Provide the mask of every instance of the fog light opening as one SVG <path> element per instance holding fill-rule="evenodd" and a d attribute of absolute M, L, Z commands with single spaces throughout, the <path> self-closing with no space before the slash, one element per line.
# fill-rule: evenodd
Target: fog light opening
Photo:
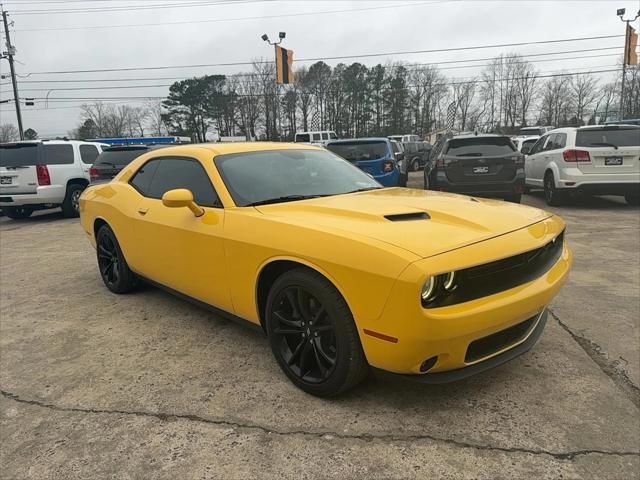
<path fill-rule="evenodd" d="M 422 363 L 420 367 L 420 371 L 421 373 L 425 373 L 429 371 L 436 363 L 439 357 L 435 356 L 426 360 Z"/>

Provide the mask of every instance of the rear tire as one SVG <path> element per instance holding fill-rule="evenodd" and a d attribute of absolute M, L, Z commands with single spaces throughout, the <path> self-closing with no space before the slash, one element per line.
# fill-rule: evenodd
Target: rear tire
<path fill-rule="evenodd" d="M 3 214 L 12 219 L 25 219 L 31 216 L 34 210 L 30 207 L 24 206 L 18 206 L 16 207 L 2 207 Z"/>
<path fill-rule="evenodd" d="M 418 171 L 420 170 L 420 166 L 419 161 L 418 159 L 414 159 L 412 163 L 412 171 Z"/>
<path fill-rule="evenodd" d="M 351 313 L 345 301 L 334 285 L 317 272 L 304 268 L 296 268 L 281 275 L 274 283 L 267 298 L 265 323 L 272 351 L 281 369 L 296 386 L 306 392 L 320 397 L 335 396 L 353 387 L 363 380 L 368 372 L 368 367 L 360 342 L 358 332 Z"/>
<path fill-rule="evenodd" d="M 504 200 L 508 202 L 515 203 L 521 203 L 521 194 L 516 194 L 512 195 L 509 195 L 504 197 Z"/>
<path fill-rule="evenodd" d="M 626 194 L 625 196 L 625 200 L 628 205 L 635 206 L 639 206 L 640 204 L 640 194 L 636 194 L 632 193 L 633 194 Z"/>
<path fill-rule="evenodd" d="M 550 206 L 559 206 L 563 204 L 565 199 L 564 192 L 560 189 L 555 188 L 555 181 L 553 173 L 549 171 L 545 174 L 544 181 L 544 194 L 546 203 Z"/>
<path fill-rule="evenodd" d="M 99 269 L 102 279 L 105 285 L 111 292 L 119 294 L 127 293 L 136 289 L 138 283 L 135 274 L 130 270 L 114 233 L 108 225 L 104 225 L 99 229 L 96 239 L 96 250 Z"/>
<path fill-rule="evenodd" d="M 65 198 L 61 206 L 63 215 L 68 218 L 73 218 L 79 216 L 79 198 L 83 191 L 86 187 L 80 184 L 71 184 L 67 186 Z"/>

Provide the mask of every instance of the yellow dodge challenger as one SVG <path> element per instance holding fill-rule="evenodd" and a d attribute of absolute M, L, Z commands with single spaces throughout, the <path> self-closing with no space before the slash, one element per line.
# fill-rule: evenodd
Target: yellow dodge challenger
<path fill-rule="evenodd" d="M 430 384 L 452 381 L 495 367 L 530 349 L 545 329 L 546 307 L 560 289 L 570 270 L 572 255 L 563 238 L 565 224 L 559 217 L 541 210 L 516 204 L 437 192 L 399 188 L 383 188 L 374 179 L 345 160 L 320 147 L 279 143 L 181 145 L 150 151 L 126 166 L 111 182 L 87 187 L 80 200 L 81 224 L 96 250 L 98 267 L 105 286 L 114 293 L 131 292 L 140 281 L 148 281 L 232 319 L 247 321 L 266 333 L 278 365 L 296 386 L 316 396 L 335 395 L 359 383 L 371 367 Z"/>

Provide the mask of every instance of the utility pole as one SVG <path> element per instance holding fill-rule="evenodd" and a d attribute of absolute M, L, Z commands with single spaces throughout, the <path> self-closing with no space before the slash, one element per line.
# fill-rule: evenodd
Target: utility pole
<path fill-rule="evenodd" d="M 625 50 L 623 56 L 620 103 L 619 112 L 619 120 L 624 120 L 624 92 L 625 88 L 626 66 L 628 61 L 630 61 L 631 55 L 630 49 L 632 48 L 631 43 L 631 34 L 632 30 L 630 24 L 640 17 L 640 9 L 633 19 L 624 20 L 624 17 L 626 9 L 622 8 L 617 10 L 617 16 L 619 16 L 622 21 L 626 23 L 625 34 Z"/>
<path fill-rule="evenodd" d="M 14 100 L 20 140 L 24 140 L 24 136 L 21 112 L 20 107 L 20 102 L 17 82 L 14 65 L 14 55 L 15 49 L 11 43 L 7 16 L 7 12 L 3 10 L 2 12 L 5 34 L 7 51 L 6 53 L 9 63 L 12 82 L 14 96 Z"/>

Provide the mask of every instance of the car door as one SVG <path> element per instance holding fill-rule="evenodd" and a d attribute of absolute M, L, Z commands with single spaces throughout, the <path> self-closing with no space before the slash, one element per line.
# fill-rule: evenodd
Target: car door
<path fill-rule="evenodd" d="M 545 154 L 544 149 L 546 144 L 549 139 L 549 135 L 543 135 L 532 148 L 530 153 L 525 160 L 525 169 L 526 183 L 530 185 L 542 186 L 542 173 L 544 172 L 545 164 Z"/>
<path fill-rule="evenodd" d="M 153 159 L 142 166 L 129 182 L 141 195 L 134 216 L 134 242 L 132 262 L 139 273 L 151 280 L 191 297 L 227 311 L 233 310 L 226 278 L 226 268 L 224 250 L 224 210 L 208 175 L 199 161 L 193 158 L 168 156 Z M 195 202 L 205 210 L 204 215 L 197 217 L 187 208 L 171 208 L 164 206 L 161 199 L 165 192 L 182 187 L 191 191 Z"/>

